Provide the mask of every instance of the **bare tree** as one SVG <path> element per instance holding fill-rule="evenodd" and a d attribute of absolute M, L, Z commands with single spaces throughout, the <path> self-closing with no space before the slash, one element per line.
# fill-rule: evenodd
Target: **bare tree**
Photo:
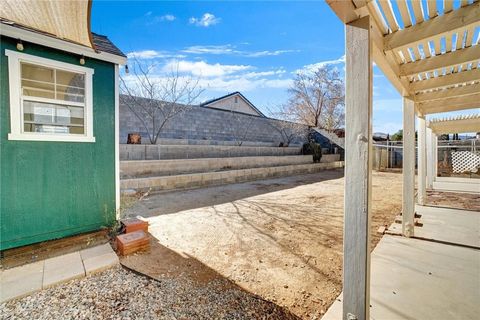
<path fill-rule="evenodd" d="M 292 114 L 289 105 L 282 105 L 279 107 L 275 108 L 275 111 L 267 107 L 268 112 L 270 117 L 276 120 L 269 122 L 274 129 L 279 132 L 282 138 L 282 144 L 286 147 L 290 145 L 295 139 L 299 139 L 303 142 L 305 141 L 308 135 L 309 129 L 308 125 L 302 123 L 296 122 L 295 115 Z"/>
<path fill-rule="evenodd" d="M 323 66 L 313 72 L 308 72 L 298 73 L 295 78 L 292 86 L 289 90 L 290 96 L 288 103 L 287 112 L 294 120 L 300 122 L 309 126 L 323 128 L 329 130 L 333 130 L 343 125 L 344 121 L 344 83 L 337 69 L 330 66 Z"/>
<path fill-rule="evenodd" d="M 200 79 L 194 79 L 190 77 L 180 76 L 177 65 L 177 68 L 164 76 L 154 75 L 157 65 L 153 63 L 143 63 L 137 59 L 133 58 L 133 63 L 130 69 L 131 74 L 120 77 L 120 89 L 123 94 L 122 102 L 126 104 L 135 116 L 139 119 L 147 133 L 151 144 L 156 144 L 160 134 L 168 122 L 188 111 L 191 106 L 197 99 L 202 92 L 198 85 Z"/>
<path fill-rule="evenodd" d="M 253 116 L 247 116 L 238 113 L 230 109 L 230 115 L 228 119 L 228 125 L 230 129 L 236 145 L 241 146 L 243 142 L 247 140 L 248 134 L 250 133 L 250 129 L 253 123 Z"/>

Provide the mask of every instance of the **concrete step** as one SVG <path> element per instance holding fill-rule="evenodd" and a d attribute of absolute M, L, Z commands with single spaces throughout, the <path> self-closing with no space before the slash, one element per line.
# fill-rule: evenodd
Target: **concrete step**
<path fill-rule="evenodd" d="M 337 161 L 328 163 L 321 163 L 301 164 L 280 166 L 232 170 L 216 172 L 194 173 L 169 176 L 151 177 L 128 179 L 121 180 L 121 189 L 124 190 L 132 189 L 140 191 L 148 191 L 146 190 L 160 191 L 180 189 L 185 189 L 218 185 L 264 179 L 290 175 L 312 173 L 328 169 L 341 168 L 345 165 L 343 161 Z"/>
<path fill-rule="evenodd" d="M 120 166 L 121 178 L 133 178 L 158 176 L 177 175 L 182 174 L 220 171 L 264 167 L 271 167 L 285 165 L 304 164 L 313 163 L 313 157 L 310 155 L 297 155 L 293 156 L 238 157 L 228 158 L 178 159 L 180 160 L 153 160 L 121 161 Z"/>
<path fill-rule="evenodd" d="M 266 156 L 274 156 L 297 155 L 301 155 L 301 147 L 279 147 L 257 146 L 233 146 L 211 145 L 134 145 L 122 144 L 120 147 L 120 160 L 157 160 L 180 159 L 216 158 L 239 157 Z"/>

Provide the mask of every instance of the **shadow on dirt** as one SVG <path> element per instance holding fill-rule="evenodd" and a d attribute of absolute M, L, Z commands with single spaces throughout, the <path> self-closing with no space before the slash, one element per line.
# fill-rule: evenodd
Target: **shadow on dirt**
<path fill-rule="evenodd" d="M 338 179 L 343 177 L 343 169 L 338 169 L 334 170 L 326 170 L 318 173 L 265 180 L 204 188 L 160 193 L 150 195 L 132 205 L 124 214 L 128 217 L 133 217 L 137 216 L 148 217 L 174 213 L 185 210 L 218 205 L 254 196 L 304 185 L 334 179 Z"/>
<path fill-rule="evenodd" d="M 175 296 L 168 296 L 163 303 L 171 301 L 171 307 L 176 309 L 177 314 L 183 314 L 186 319 L 203 319 L 207 318 L 224 319 L 278 319 L 293 320 L 300 319 L 292 313 L 280 306 L 242 288 L 195 258 L 185 253 L 178 253 L 164 246 L 155 238 L 151 237 L 151 247 L 150 251 L 121 258 L 121 264 L 128 269 L 156 280 L 162 285 L 175 286 L 171 291 L 175 292 Z"/>

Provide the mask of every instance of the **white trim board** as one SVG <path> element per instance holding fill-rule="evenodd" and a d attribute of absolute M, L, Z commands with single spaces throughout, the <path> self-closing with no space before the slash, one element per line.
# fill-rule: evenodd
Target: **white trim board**
<path fill-rule="evenodd" d="M 116 216 L 117 220 L 120 219 L 120 158 L 119 153 L 120 155 L 119 148 L 120 148 L 119 143 L 119 66 L 115 64 L 115 125 L 115 190 L 116 212 Z"/>
<path fill-rule="evenodd" d="M 1 24 L 0 31 L 1 35 L 16 39 L 41 45 L 52 48 L 77 54 L 81 56 L 89 57 L 104 61 L 110 62 L 115 64 L 124 65 L 127 63 L 127 58 L 104 52 L 97 52 L 91 48 L 59 39 L 39 33 L 3 24 Z"/>
<path fill-rule="evenodd" d="M 8 140 L 37 141 L 76 142 L 95 142 L 95 138 L 93 134 L 93 82 L 92 78 L 94 73 L 93 69 L 85 67 L 36 56 L 6 49 L 5 54 L 8 58 L 8 84 L 10 93 L 9 97 L 10 119 L 10 132 L 8 135 Z M 80 73 L 85 75 L 85 88 L 84 121 L 85 134 L 60 134 L 24 132 L 23 127 L 23 103 L 21 89 L 21 62 L 30 63 L 41 66 L 45 66 L 50 68 Z M 59 103 L 59 100 L 55 100 L 32 97 L 32 101 L 39 101 Z M 65 101 L 66 106 L 71 103 Z"/>

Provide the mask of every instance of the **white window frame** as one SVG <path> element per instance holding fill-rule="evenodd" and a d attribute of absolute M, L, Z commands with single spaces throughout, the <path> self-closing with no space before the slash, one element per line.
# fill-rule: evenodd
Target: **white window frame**
<path fill-rule="evenodd" d="M 9 83 L 10 99 L 10 128 L 11 132 L 8 135 L 8 140 L 39 141 L 78 142 L 95 142 L 95 138 L 93 134 L 93 91 L 92 78 L 94 73 L 94 69 L 53 60 L 19 52 L 6 49 L 5 54 L 8 58 Z M 76 134 L 49 133 L 31 132 L 24 132 L 23 127 L 23 107 L 21 91 L 21 63 L 23 62 L 83 74 L 85 75 L 85 95 L 84 118 L 84 135 Z M 65 101 L 65 105 L 70 104 Z"/>

